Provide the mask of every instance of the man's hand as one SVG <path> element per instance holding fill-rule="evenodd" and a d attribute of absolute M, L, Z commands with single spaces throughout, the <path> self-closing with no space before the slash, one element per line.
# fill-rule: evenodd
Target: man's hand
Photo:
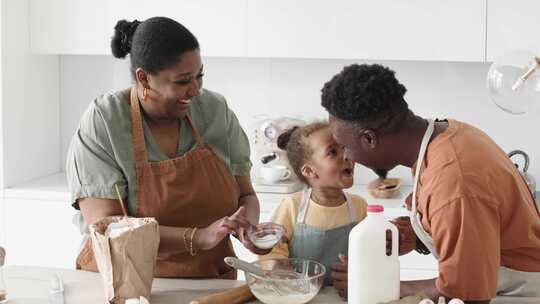
<path fill-rule="evenodd" d="M 347 299 L 348 291 L 347 293 L 348 283 L 348 258 L 340 255 L 340 261 L 335 263 L 331 266 L 331 276 L 333 280 L 333 284 L 338 292 L 339 296 L 343 298 L 343 299 Z"/>
<path fill-rule="evenodd" d="M 404 204 L 405 202 L 406 209 L 410 211 L 411 211 L 412 207 L 412 193 L 410 193 L 406 198 Z"/>
<path fill-rule="evenodd" d="M 406 216 L 402 216 L 390 221 L 398 228 L 399 240 L 399 255 L 403 255 L 410 252 L 416 248 L 417 241 L 417 237 L 411 225 L 410 218 Z M 387 233 L 387 253 L 389 253 L 391 248 L 391 234 L 389 230 Z"/>
<path fill-rule="evenodd" d="M 409 216 L 402 216 L 390 221 L 398 228 L 399 240 L 399 255 L 403 255 L 408 253 L 415 249 L 417 245 L 417 237 L 412 227 Z M 391 232 L 387 230 L 387 244 L 386 251 L 389 256 L 391 253 Z M 405 202 L 406 207 L 410 212 L 411 208 L 412 198 L 412 193 L 406 197 Z"/>

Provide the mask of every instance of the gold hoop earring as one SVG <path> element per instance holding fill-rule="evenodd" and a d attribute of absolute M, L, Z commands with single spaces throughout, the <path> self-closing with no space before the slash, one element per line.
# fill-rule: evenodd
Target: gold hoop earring
<path fill-rule="evenodd" d="M 148 89 L 145 87 L 143 90 L 143 101 L 146 101 L 148 94 Z"/>

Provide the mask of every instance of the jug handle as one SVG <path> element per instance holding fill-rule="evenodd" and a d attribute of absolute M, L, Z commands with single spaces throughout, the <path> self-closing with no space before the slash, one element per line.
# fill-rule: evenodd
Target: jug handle
<path fill-rule="evenodd" d="M 520 150 L 514 150 L 508 153 L 508 157 L 511 158 L 515 155 L 519 155 L 523 156 L 524 160 L 523 172 L 527 172 L 527 171 L 529 167 L 529 157 L 524 151 Z"/>
<path fill-rule="evenodd" d="M 398 229 L 393 223 L 387 222 L 386 229 L 386 230 L 390 230 L 392 234 L 392 251 L 390 257 L 399 257 L 399 234 Z"/>

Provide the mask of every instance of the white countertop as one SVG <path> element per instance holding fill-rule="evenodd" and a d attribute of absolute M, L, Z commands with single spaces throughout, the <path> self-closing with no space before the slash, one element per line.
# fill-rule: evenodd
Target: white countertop
<path fill-rule="evenodd" d="M 6 188 L 4 191 L 4 197 L 9 198 L 30 199 L 50 201 L 60 201 L 64 203 L 69 200 L 69 192 L 65 172 L 59 172 L 54 174 L 26 182 L 13 187 Z M 365 198 L 369 204 L 380 204 L 387 208 L 401 208 L 405 198 L 413 189 L 409 186 L 401 186 L 398 194 L 393 199 L 380 199 L 372 197 L 367 191 L 366 185 L 356 184 L 351 188 L 346 190 L 347 192 L 359 195 Z M 264 191 L 259 193 L 259 195 L 265 195 Z M 285 196 L 289 194 L 278 194 Z"/>
<path fill-rule="evenodd" d="M 59 275 L 64 284 L 64 296 L 66 304 L 93 304 L 105 302 L 100 274 L 90 272 L 73 270 L 18 266 L 9 266 L 4 269 L 4 277 L 6 282 L 9 304 L 41 304 L 48 303 L 49 289 L 51 285 L 50 280 L 55 274 Z M 152 304 L 188 304 L 191 300 L 228 289 L 240 286 L 245 282 L 230 280 L 216 280 L 158 279 L 153 280 L 152 296 L 150 300 Z M 324 288 L 311 303 L 316 304 L 328 304 L 347 303 L 339 298 L 334 288 Z M 252 301 L 253 304 L 262 302 Z"/>
<path fill-rule="evenodd" d="M 9 304 L 41 304 L 48 303 L 49 290 L 51 285 L 50 280 L 56 273 L 63 280 L 65 304 L 88 304 L 105 303 L 100 275 L 96 273 L 75 270 L 17 266 L 9 266 L 4 269 L 4 277 L 6 282 Z M 196 298 L 242 285 L 243 281 L 223 280 L 211 280 L 163 279 L 154 279 L 151 300 L 151 304 L 186 304 Z M 323 289 L 315 299 L 309 303 L 316 304 L 338 304 L 347 302 L 340 299 L 333 287 Z M 540 298 L 516 298 L 500 297 L 491 302 L 495 304 L 527 304 L 540 303 Z M 253 304 L 259 302 L 254 300 Z"/>
<path fill-rule="evenodd" d="M 4 197 L 9 198 L 32 199 L 50 201 L 58 201 L 65 202 L 69 201 L 69 193 L 66 176 L 65 172 L 60 172 L 58 173 L 39 178 L 10 187 L 4 189 Z"/>

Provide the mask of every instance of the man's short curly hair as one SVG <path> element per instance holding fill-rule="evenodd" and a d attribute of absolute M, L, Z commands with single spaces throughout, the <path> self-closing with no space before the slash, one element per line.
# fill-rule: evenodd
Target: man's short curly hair
<path fill-rule="evenodd" d="M 353 122 L 355 125 L 382 131 L 392 132 L 396 130 L 409 112 L 404 96 L 406 89 L 395 77 L 395 72 L 379 64 L 354 64 L 345 67 L 342 71 L 325 84 L 322 90 L 322 106 L 332 115 L 342 120 Z"/>

